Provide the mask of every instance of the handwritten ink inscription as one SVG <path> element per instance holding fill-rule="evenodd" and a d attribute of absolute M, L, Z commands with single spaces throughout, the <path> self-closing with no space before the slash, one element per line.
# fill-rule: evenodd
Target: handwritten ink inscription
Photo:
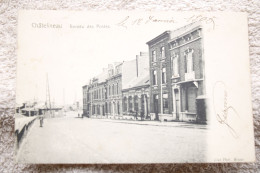
<path fill-rule="evenodd" d="M 239 136 L 238 132 L 235 129 L 232 124 L 234 124 L 234 122 L 230 121 L 235 119 L 233 118 L 239 118 L 239 115 L 235 108 L 231 105 L 228 102 L 229 99 L 228 96 L 227 88 L 225 83 L 221 81 L 217 81 L 214 86 L 213 89 L 213 104 L 216 118 L 219 123 L 227 127 L 230 133 L 234 138 L 238 138 Z"/>
<path fill-rule="evenodd" d="M 154 23 L 175 23 L 174 19 L 173 18 L 165 19 L 161 19 L 157 18 L 154 16 L 150 16 L 146 18 L 141 18 L 143 17 L 138 18 L 134 18 L 129 16 L 126 16 L 126 17 L 122 19 L 118 24 L 117 22 L 117 26 L 123 27 L 127 29 L 129 25 L 133 26 L 137 26 L 145 24 Z"/>
<path fill-rule="evenodd" d="M 178 22 L 174 19 L 174 17 L 163 18 L 159 18 L 154 16 L 142 17 L 138 17 L 126 16 L 116 24 L 117 26 L 122 27 L 126 29 L 130 26 L 137 26 L 149 24 L 154 23 L 162 24 L 163 23 L 173 24 Z M 184 20 L 188 23 L 198 22 L 199 21 L 208 24 L 212 25 L 213 30 L 215 27 L 215 23 L 214 19 L 217 17 L 208 17 L 201 15 L 193 15 L 191 16 L 182 20 Z"/>

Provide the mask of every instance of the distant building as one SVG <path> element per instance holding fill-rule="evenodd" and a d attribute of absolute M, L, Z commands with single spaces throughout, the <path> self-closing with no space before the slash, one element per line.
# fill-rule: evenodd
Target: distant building
<path fill-rule="evenodd" d="M 206 107 L 205 98 L 204 75 L 204 66 L 203 43 L 202 28 L 199 23 L 193 23 L 173 31 L 166 31 L 148 42 L 150 59 L 150 96 L 151 94 L 150 101 L 151 111 L 157 119 L 163 120 L 198 121 L 202 122 L 206 121 Z"/>
<path fill-rule="evenodd" d="M 106 106 L 106 114 L 109 118 L 121 115 L 122 113 L 122 63 L 115 63 L 113 67 L 113 65 L 109 65 L 108 70 L 108 76 L 106 84 L 106 94 L 107 96 L 105 104 Z"/>
<path fill-rule="evenodd" d="M 97 76 L 91 79 L 88 85 L 83 86 L 83 115 L 86 116 L 105 116 L 106 110 L 105 104 L 106 96 L 106 81 L 108 74 L 108 73 L 107 69 L 103 69 L 103 72 Z"/>
<path fill-rule="evenodd" d="M 81 88 L 83 88 L 83 116 L 89 116 L 90 110 L 90 105 L 91 107 L 90 100 L 89 85 L 85 85 Z"/>
<path fill-rule="evenodd" d="M 134 60 L 130 61 L 121 62 L 108 65 L 108 68 L 103 69 L 103 72 L 99 75 L 95 77 L 90 80 L 89 84 L 82 87 L 83 91 L 83 115 L 89 117 L 110 118 L 121 119 L 123 115 L 133 115 L 133 112 L 138 112 L 139 118 L 142 114 L 144 117 L 148 117 L 150 108 L 149 105 L 149 63 L 148 53 L 141 52 Z M 123 98 L 123 91 L 124 89 L 124 101 Z"/>
<path fill-rule="evenodd" d="M 149 69 L 149 60 L 148 53 L 141 52 L 139 56 L 138 54 L 135 59 L 131 61 L 126 61 L 123 63 L 122 70 L 122 92 L 123 96 L 122 98 L 123 110 L 123 114 L 124 118 L 130 119 L 137 115 L 138 119 L 143 119 L 148 118 L 150 110 L 149 99 L 149 88 L 150 84 Z"/>

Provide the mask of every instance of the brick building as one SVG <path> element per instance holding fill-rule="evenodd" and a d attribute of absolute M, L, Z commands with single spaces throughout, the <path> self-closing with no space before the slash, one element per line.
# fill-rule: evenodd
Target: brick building
<path fill-rule="evenodd" d="M 129 119 L 133 119 L 137 114 L 137 119 L 144 119 L 148 117 L 150 111 L 149 98 L 149 88 L 150 84 L 149 79 L 150 81 L 149 72 L 149 58 L 147 53 L 141 52 L 140 51 L 140 55 L 136 55 L 136 59 L 130 61 L 126 61 L 123 63 L 122 70 L 122 92 L 123 96 L 122 100 L 123 110 L 123 118 Z"/>
<path fill-rule="evenodd" d="M 150 58 L 150 96 L 151 111 L 157 119 L 164 120 L 197 121 L 206 121 L 205 87 L 204 86 L 204 68 L 203 45 L 202 26 L 198 23 L 193 23 L 173 31 L 166 31 L 148 42 Z"/>
<path fill-rule="evenodd" d="M 97 76 L 91 79 L 88 85 L 83 86 L 83 115 L 86 116 L 92 116 L 104 117 L 105 115 L 106 110 L 105 106 L 106 94 L 106 85 L 107 73 L 107 69 L 103 69 L 103 72 Z"/>
<path fill-rule="evenodd" d="M 109 65 L 108 72 L 108 77 L 106 81 L 106 90 L 107 98 L 105 103 L 106 109 L 106 114 L 108 117 L 109 118 L 118 118 L 119 115 L 122 114 L 122 63 L 115 63 L 113 67 L 113 65 Z"/>

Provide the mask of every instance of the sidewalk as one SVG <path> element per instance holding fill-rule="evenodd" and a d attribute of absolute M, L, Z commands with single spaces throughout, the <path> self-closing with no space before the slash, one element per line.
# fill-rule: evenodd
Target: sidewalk
<path fill-rule="evenodd" d="M 208 126 L 206 125 L 201 124 L 197 124 L 186 122 L 179 122 L 175 121 L 169 122 L 165 122 L 149 120 L 142 120 L 144 121 L 138 120 L 132 120 L 114 119 L 107 119 L 91 118 L 92 120 L 97 119 L 106 122 L 121 123 L 130 124 L 145 125 L 156 126 L 173 127 L 180 127 L 189 128 L 204 129 L 208 129 Z"/>

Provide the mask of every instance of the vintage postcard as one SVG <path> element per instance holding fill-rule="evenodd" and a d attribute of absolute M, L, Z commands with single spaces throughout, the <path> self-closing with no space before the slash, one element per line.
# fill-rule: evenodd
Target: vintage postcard
<path fill-rule="evenodd" d="M 24 11 L 19 11 L 18 33 L 17 86 L 16 95 L 15 128 L 16 143 L 15 148 L 17 162 L 42 164 L 47 163 L 188 163 L 231 162 L 255 162 L 255 156 L 252 114 L 249 59 L 247 17 L 246 13 L 211 13 L 131 11 L 84 12 L 70 11 Z"/>

